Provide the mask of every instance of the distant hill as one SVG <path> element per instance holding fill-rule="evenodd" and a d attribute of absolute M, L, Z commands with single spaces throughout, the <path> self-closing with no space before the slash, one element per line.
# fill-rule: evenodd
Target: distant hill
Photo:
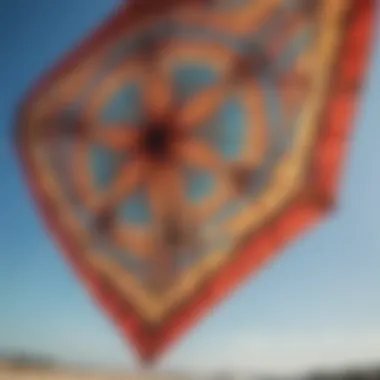
<path fill-rule="evenodd" d="M 10 353 L 0 353 L 0 368 L 15 369 L 51 369 L 58 366 L 58 365 L 53 359 L 43 356 L 34 355 L 25 353 L 16 353 L 18 354 Z"/>
<path fill-rule="evenodd" d="M 366 370 L 362 369 L 354 370 L 349 370 L 338 373 L 339 372 L 333 373 L 316 373 L 312 375 L 305 377 L 305 380 L 380 380 L 380 366 L 379 368 Z"/>

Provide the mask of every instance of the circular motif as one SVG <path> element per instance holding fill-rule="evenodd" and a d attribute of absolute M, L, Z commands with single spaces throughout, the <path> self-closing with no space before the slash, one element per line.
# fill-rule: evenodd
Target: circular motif
<path fill-rule="evenodd" d="M 167 251 L 179 266 L 191 256 L 196 245 L 200 254 L 212 248 L 202 240 L 202 229 L 211 224 L 218 226 L 238 213 L 246 202 L 252 202 L 265 187 L 280 158 L 284 156 L 292 144 L 300 102 L 308 84 L 299 62 L 304 54 L 302 47 L 310 36 L 309 24 L 302 17 L 295 23 L 289 21 L 284 6 L 281 27 L 288 26 L 278 33 L 276 17 L 264 25 L 252 21 L 273 10 L 275 2 L 268 1 L 254 8 L 250 0 L 233 3 L 230 18 L 238 11 L 239 20 L 249 20 L 250 28 L 226 28 L 223 21 L 227 14 L 224 2 L 213 2 L 205 13 L 197 11 L 197 7 L 156 19 L 129 32 L 107 49 L 91 82 L 76 100 L 74 121 L 65 123 L 75 127 L 71 134 L 70 175 L 73 191 L 90 216 L 90 229 L 108 248 L 139 259 L 146 268 L 147 278 L 156 278 L 157 257 Z M 203 18 L 210 20 L 209 33 L 197 34 L 195 27 L 204 28 Z M 241 12 L 248 14 L 241 19 Z"/>

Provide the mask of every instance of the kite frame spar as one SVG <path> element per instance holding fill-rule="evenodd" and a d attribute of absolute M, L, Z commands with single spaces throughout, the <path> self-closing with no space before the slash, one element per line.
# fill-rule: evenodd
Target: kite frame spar
<path fill-rule="evenodd" d="M 139 317 L 129 310 L 125 302 L 120 300 L 102 284 L 102 280 L 88 267 L 84 266 L 78 257 L 79 248 L 71 241 L 70 236 L 63 234 L 56 216 L 54 208 L 44 197 L 44 191 L 36 176 L 37 169 L 31 162 L 27 143 L 23 138 L 22 131 L 28 117 L 29 110 L 35 100 L 53 81 L 75 65 L 77 61 L 85 58 L 87 54 L 124 29 L 126 24 L 131 23 L 147 15 L 147 7 L 150 14 L 159 14 L 164 6 L 157 1 L 148 0 L 144 2 L 137 1 L 119 10 L 105 22 L 103 26 L 81 44 L 66 58 L 33 87 L 26 97 L 18 111 L 15 137 L 17 149 L 31 192 L 50 231 L 62 248 L 69 263 L 104 310 L 113 318 L 122 334 L 130 338 L 144 362 L 153 362 L 161 352 L 174 342 L 177 337 L 240 283 L 274 256 L 280 246 L 285 245 L 292 238 L 315 222 L 333 206 L 344 151 L 347 145 L 350 128 L 354 114 L 354 106 L 358 99 L 358 91 L 365 75 L 367 63 L 367 56 L 374 28 L 376 0 L 353 0 L 353 6 L 339 57 L 336 63 L 334 86 L 330 88 L 321 123 L 321 129 L 316 148 L 313 153 L 312 164 L 314 171 L 311 186 L 305 189 L 281 214 L 274 222 L 264 227 L 254 238 L 244 243 L 240 248 L 240 252 L 231 264 L 221 270 L 216 277 L 202 292 L 202 298 L 196 297 L 177 313 L 172 314 L 153 338 L 150 331 L 143 331 L 137 327 L 140 323 Z M 165 8 L 185 1 L 177 0 L 166 1 Z"/>

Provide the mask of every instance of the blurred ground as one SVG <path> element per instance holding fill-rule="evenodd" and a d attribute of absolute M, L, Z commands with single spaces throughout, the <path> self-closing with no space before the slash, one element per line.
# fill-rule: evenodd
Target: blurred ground
<path fill-rule="evenodd" d="M 67 371 L 47 370 L 42 371 L 36 370 L 17 371 L 5 369 L 3 370 L 0 369 L 0 380 L 91 380 L 163 380 L 185 380 L 185 378 L 179 375 L 159 374 L 139 374 L 117 373 L 100 373 Z"/>

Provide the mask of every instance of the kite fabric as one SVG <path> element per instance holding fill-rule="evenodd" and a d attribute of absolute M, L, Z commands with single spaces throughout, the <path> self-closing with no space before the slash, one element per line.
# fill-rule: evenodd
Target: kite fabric
<path fill-rule="evenodd" d="M 68 260 L 93 297 L 114 321 L 123 335 L 131 341 L 142 361 L 151 364 L 202 316 L 232 291 L 242 280 L 255 273 L 285 244 L 334 206 L 340 166 L 367 64 L 375 12 L 375 0 L 283 0 L 147 1 L 126 3 L 66 58 L 36 83 L 20 106 L 16 130 L 16 143 L 28 183 L 46 224 Z"/>

